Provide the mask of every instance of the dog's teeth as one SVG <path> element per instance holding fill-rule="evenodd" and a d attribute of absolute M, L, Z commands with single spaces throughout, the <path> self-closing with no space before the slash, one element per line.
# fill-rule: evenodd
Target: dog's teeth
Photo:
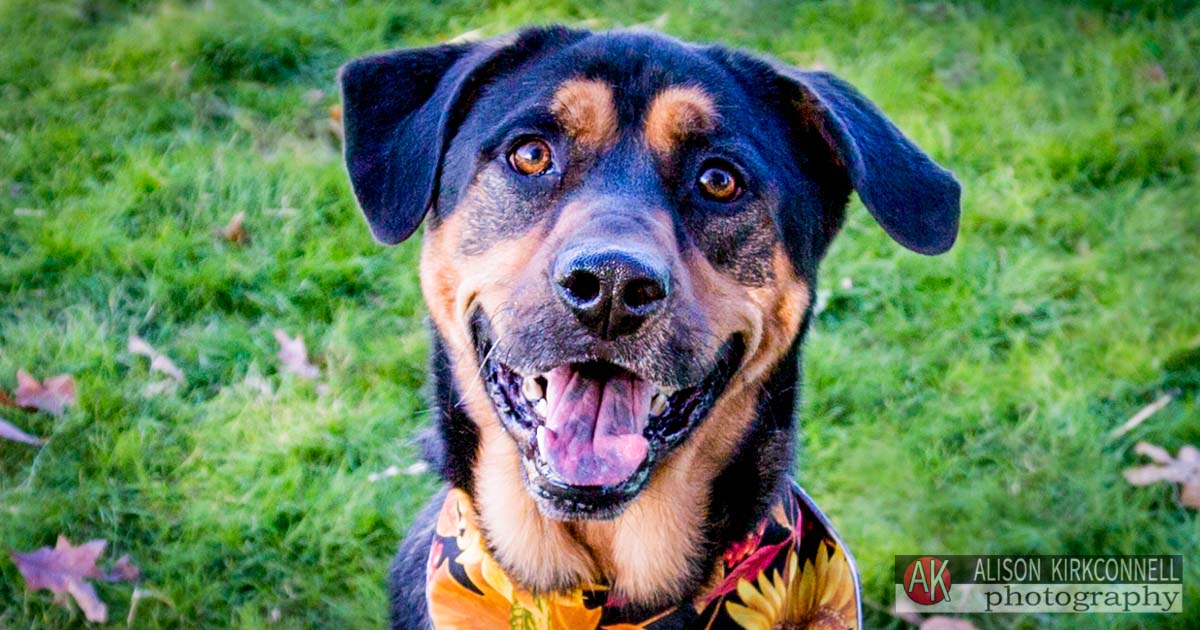
<path fill-rule="evenodd" d="M 668 397 L 674 394 L 674 393 L 679 390 L 663 386 L 658 386 L 658 393 L 663 396 Z"/>
<path fill-rule="evenodd" d="M 533 403 L 544 398 L 544 390 L 537 378 L 527 377 L 522 380 L 521 390 L 526 399 Z"/>
<path fill-rule="evenodd" d="M 534 407 L 535 412 L 540 416 L 544 418 L 547 416 L 548 410 L 548 406 L 545 398 L 538 400 Z"/>
<path fill-rule="evenodd" d="M 668 403 L 667 397 L 660 393 L 654 396 L 651 401 L 650 408 L 651 414 L 655 416 L 661 415 L 666 411 Z"/>

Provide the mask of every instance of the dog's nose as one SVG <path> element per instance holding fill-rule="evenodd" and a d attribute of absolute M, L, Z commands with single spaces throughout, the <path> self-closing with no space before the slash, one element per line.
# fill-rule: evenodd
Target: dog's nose
<path fill-rule="evenodd" d="M 670 291 L 670 275 L 668 265 L 658 257 L 645 253 L 610 247 L 596 247 L 565 251 L 556 261 L 553 277 L 559 297 L 572 311 L 580 322 L 600 338 L 608 340 L 633 333 L 661 307 Z"/>

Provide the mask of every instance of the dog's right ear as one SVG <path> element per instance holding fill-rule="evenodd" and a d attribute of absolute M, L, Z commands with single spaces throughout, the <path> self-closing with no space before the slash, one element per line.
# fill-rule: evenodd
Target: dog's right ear
<path fill-rule="evenodd" d="M 412 235 L 437 197 L 442 159 L 451 138 L 482 87 L 499 73 L 511 68 L 543 49 L 547 43 L 575 37 L 583 33 L 555 27 L 525 30 L 516 36 L 471 43 L 398 50 L 359 58 L 343 66 L 339 74 L 343 102 L 344 156 L 354 193 L 376 239 L 385 244 L 397 244 Z"/>
<path fill-rule="evenodd" d="M 447 113 L 461 83 L 480 62 L 474 53 L 475 43 L 395 51 L 356 59 L 342 67 L 339 78 L 343 100 L 344 158 L 355 195 L 376 240 L 386 244 L 396 244 L 408 238 L 420 223 L 434 194 Z"/>

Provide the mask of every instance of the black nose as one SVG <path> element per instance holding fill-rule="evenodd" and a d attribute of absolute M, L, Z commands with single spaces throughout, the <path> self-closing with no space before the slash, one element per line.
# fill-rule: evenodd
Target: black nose
<path fill-rule="evenodd" d="M 634 332 L 661 307 L 670 291 L 670 276 L 667 264 L 653 255 L 616 248 L 600 246 L 567 250 L 560 255 L 554 269 L 554 280 L 559 297 L 572 311 L 581 323 L 599 337 L 610 340 Z"/>

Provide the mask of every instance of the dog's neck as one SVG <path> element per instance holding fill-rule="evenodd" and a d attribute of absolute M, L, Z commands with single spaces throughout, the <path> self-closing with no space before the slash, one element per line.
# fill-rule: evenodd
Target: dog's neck
<path fill-rule="evenodd" d="M 796 393 L 799 388 L 799 348 L 807 320 L 790 348 L 759 383 L 734 382 L 702 426 L 659 467 L 647 488 L 619 517 L 605 521 L 559 522 L 542 515 L 522 485 L 516 446 L 496 421 L 475 422 L 468 413 L 472 406 L 461 398 L 444 342 L 435 330 L 432 363 L 438 436 L 431 453 L 447 483 L 466 490 L 475 502 L 488 547 L 509 576 L 533 592 L 564 591 L 590 579 L 607 582 L 617 597 L 629 602 L 631 610 L 650 610 L 691 597 L 710 579 L 717 559 L 730 544 L 744 537 L 766 511 L 792 470 Z"/>

